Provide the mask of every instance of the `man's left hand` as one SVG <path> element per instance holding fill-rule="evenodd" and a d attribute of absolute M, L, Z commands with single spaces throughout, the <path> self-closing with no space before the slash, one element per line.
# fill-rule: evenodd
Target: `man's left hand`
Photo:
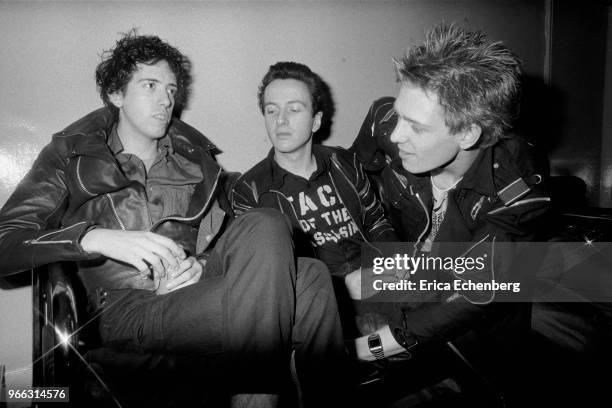
<path fill-rule="evenodd" d="M 156 292 L 158 294 L 164 294 L 186 287 L 199 281 L 203 271 L 203 264 L 194 257 L 189 257 L 179 263 L 178 267 L 174 268 L 168 268 L 166 271 L 166 277 L 160 281 L 160 285 Z"/>

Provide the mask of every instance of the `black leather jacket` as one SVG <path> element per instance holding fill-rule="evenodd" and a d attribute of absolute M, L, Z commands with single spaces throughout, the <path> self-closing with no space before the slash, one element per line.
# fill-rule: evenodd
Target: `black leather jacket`
<path fill-rule="evenodd" d="M 344 149 L 319 145 L 313 145 L 313 151 L 325 164 L 330 179 L 337 195 L 344 204 L 355 223 L 362 237 L 365 242 L 392 242 L 397 241 L 397 237 L 380 204 L 361 165 L 354 154 L 350 153 Z M 232 195 L 232 205 L 236 214 L 240 214 L 251 208 L 264 207 L 276 208 L 293 219 L 298 220 L 297 213 L 293 205 L 280 191 L 284 182 L 283 177 L 275 177 L 272 167 L 272 153 L 239 178 L 234 187 Z"/>
<path fill-rule="evenodd" d="M 461 243 L 465 248 L 464 253 L 477 250 L 479 245 L 497 249 L 489 264 L 496 266 L 495 275 L 491 269 L 484 270 L 481 280 L 520 281 L 527 277 L 520 274 L 535 275 L 536 270 L 519 270 L 515 262 L 521 255 L 516 251 L 522 246 L 513 244 L 538 239 L 538 230 L 548 211 L 550 200 L 545 187 L 549 169 L 545 160 L 540 160 L 532 147 L 517 137 L 501 139 L 495 146 L 484 148 L 456 188 L 449 194 L 446 214 L 434 241 L 432 255 L 457 257 L 458 253 L 444 253 L 449 249 L 436 243 Z M 414 243 L 414 251 L 418 250 L 431 229 L 432 192 L 429 174 L 420 175 L 410 174 L 402 168 L 397 148 L 389 139 L 397 121 L 397 115 L 393 108 L 394 98 L 384 97 L 373 103 L 363 123 L 360 132 L 350 150 L 356 153 L 366 168 L 380 184 L 382 199 L 394 228 L 403 241 Z M 419 343 L 451 340 L 475 329 L 488 333 L 484 337 L 489 338 L 493 331 L 490 327 L 503 325 L 502 321 L 521 309 L 510 303 L 494 303 L 495 293 L 483 292 L 468 294 L 443 293 L 439 302 L 423 304 L 404 313 L 401 327 L 405 336 L 417 339 Z M 497 323 L 493 324 L 484 323 L 489 317 Z M 495 313 L 495 309 L 507 312 L 500 315 Z M 443 280 L 453 276 L 439 276 Z"/>
<path fill-rule="evenodd" d="M 52 140 L 41 152 L 29 172 L 17 187 L 0 212 L 0 265 L 1 276 L 58 261 L 79 261 L 79 273 L 88 292 L 99 287 L 116 289 L 123 288 L 154 289 L 154 281 L 140 278 L 135 269 L 98 255 L 85 253 L 79 243 L 80 239 L 91 226 L 125 230 L 153 231 L 173 239 L 180 244 L 192 255 L 200 254 L 209 243 L 204 237 L 217 234 L 226 212 L 231 210 L 228 199 L 217 201 L 223 187 L 219 181 L 223 172 L 212 156 L 214 145 L 195 129 L 175 118 L 168 129 L 175 152 L 201 166 L 204 178 L 196 187 L 185 216 L 166 217 L 152 224 L 143 197 L 146 193 L 143 185 L 125 178 L 107 144 L 107 138 L 114 124 L 113 116 L 109 110 L 102 108 L 89 114 L 53 136 Z"/>

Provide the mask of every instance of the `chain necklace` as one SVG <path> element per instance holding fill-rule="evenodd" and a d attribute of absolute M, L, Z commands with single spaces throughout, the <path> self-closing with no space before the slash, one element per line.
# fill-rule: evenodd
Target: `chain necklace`
<path fill-rule="evenodd" d="M 430 178 L 433 190 L 432 193 L 434 202 L 434 206 L 433 211 L 435 213 L 441 209 L 445 203 L 448 197 L 448 192 L 455 187 L 461 181 L 463 177 L 462 177 L 455 181 L 452 185 L 445 189 L 439 188 L 436 184 L 432 175 Z M 440 198 L 441 195 L 441 200 Z"/>

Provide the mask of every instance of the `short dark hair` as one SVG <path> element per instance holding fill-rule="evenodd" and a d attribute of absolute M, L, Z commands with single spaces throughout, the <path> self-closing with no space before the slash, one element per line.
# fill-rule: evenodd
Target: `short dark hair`
<path fill-rule="evenodd" d="M 429 30 L 422 45 L 412 47 L 397 66 L 398 79 L 402 82 L 414 83 L 425 90 L 432 91 L 437 95 L 438 101 L 445 111 L 445 122 L 453 133 L 463 130 L 473 124 L 479 125 L 483 131 L 480 142 L 483 147 L 495 144 L 508 130 L 515 115 L 520 92 L 521 60 L 500 42 L 489 41 L 481 31 L 469 32 L 454 24 L 442 23 Z"/>
<path fill-rule="evenodd" d="M 258 90 L 258 102 L 261 113 L 264 113 L 264 95 L 266 87 L 273 81 L 277 79 L 291 79 L 298 80 L 306 84 L 310 92 L 313 112 L 313 115 L 320 111 L 325 113 L 324 90 L 324 85 L 322 79 L 307 66 L 303 64 L 295 62 L 278 62 L 269 67 L 268 71 L 263 78 Z"/>
<path fill-rule="evenodd" d="M 102 55 L 102 60 L 97 67 L 95 73 L 97 87 L 104 104 L 116 114 L 118 110 L 111 102 L 108 95 L 118 91 L 124 92 L 126 87 L 137 68 L 137 63 L 150 65 L 165 60 L 176 77 L 178 89 L 175 98 L 175 109 L 180 112 L 186 105 L 192 81 L 191 72 L 191 61 L 176 48 L 163 41 L 158 36 L 137 35 L 137 29 L 132 29 L 127 33 L 123 34 L 112 49 L 104 51 Z"/>

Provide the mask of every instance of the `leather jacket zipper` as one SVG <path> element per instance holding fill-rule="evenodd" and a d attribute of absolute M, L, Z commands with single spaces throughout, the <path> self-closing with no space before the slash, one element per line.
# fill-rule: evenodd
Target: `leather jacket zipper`
<path fill-rule="evenodd" d="M 108 192 L 105 196 L 109 201 L 111 206 L 111 208 L 116 220 L 118 223 L 121 229 L 125 231 L 126 229 L 125 225 L 123 223 L 120 219 L 113 201 L 112 198 Z"/>
<path fill-rule="evenodd" d="M 76 171 L 77 175 L 77 180 L 79 185 L 85 193 L 94 196 L 98 195 L 89 191 L 85 186 L 81 178 L 80 173 L 80 162 L 82 157 L 91 157 L 99 159 L 103 159 L 109 163 L 112 167 L 120 173 L 122 173 L 122 171 L 115 159 L 109 161 L 107 156 L 99 154 L 88 154 L 78 153 L 73 151 L 70 157 L 71 158 L 77 157 L 77 167 Z"/>
<path fill-rule="evenodd" d="M 145 209 L 149 222 L 149 226 L 151 226 L 153 225 L 153 221 L 151 215 L 149 205 L 149 199 L 147 191 L 147 185 L 143 186 L 143 187 L 145 199 Z"/>
<path fill-rule="evenodd" d="M 94 193 L 93 193 L 86 188 L 84 183 L 81 177 L 80 170 L 80 166 L 83 155 L 79 155 L 77 159 L 76 171 L 77 181 L 79 188 L 85 193 L 92 197 L 98 196 Z M 126 230 L 125 224 L 121 220 L 118 214 L 112 198 L 109 193 L 106 193 L 105 196 L 109 202 L 115 219 L 119 225 L 122 230 Z M 119 170 L 119 168 L 114 161 L 111 162 L 116 169 Z M 99 156 L 93 155 L 90 157 L 97 157 Z"/>
<path fill-rule="evenodd" d="M 82 191 L 89 195 L 93 197 L 97 195 L 93 193 L 88 190 L 85 186 L 82 180 L 80 173 L 80 165 L 82 156 L 77 157 L 76 173 L 77 179 L 78 184 Z"/>
<path fill-rule="evenodd" d="M 81 221 L 70 226 L 42 235 L 39 238 L 23 241 L 23 245 L 34 245 L 51 244 L 55 244 L 72 243 L 72 241 L 70 240 L 45 241 L 43 239 L 48 237 L 65 231 L 75 227 L 82 224 L 86 223 L 86 221 Z"/>

